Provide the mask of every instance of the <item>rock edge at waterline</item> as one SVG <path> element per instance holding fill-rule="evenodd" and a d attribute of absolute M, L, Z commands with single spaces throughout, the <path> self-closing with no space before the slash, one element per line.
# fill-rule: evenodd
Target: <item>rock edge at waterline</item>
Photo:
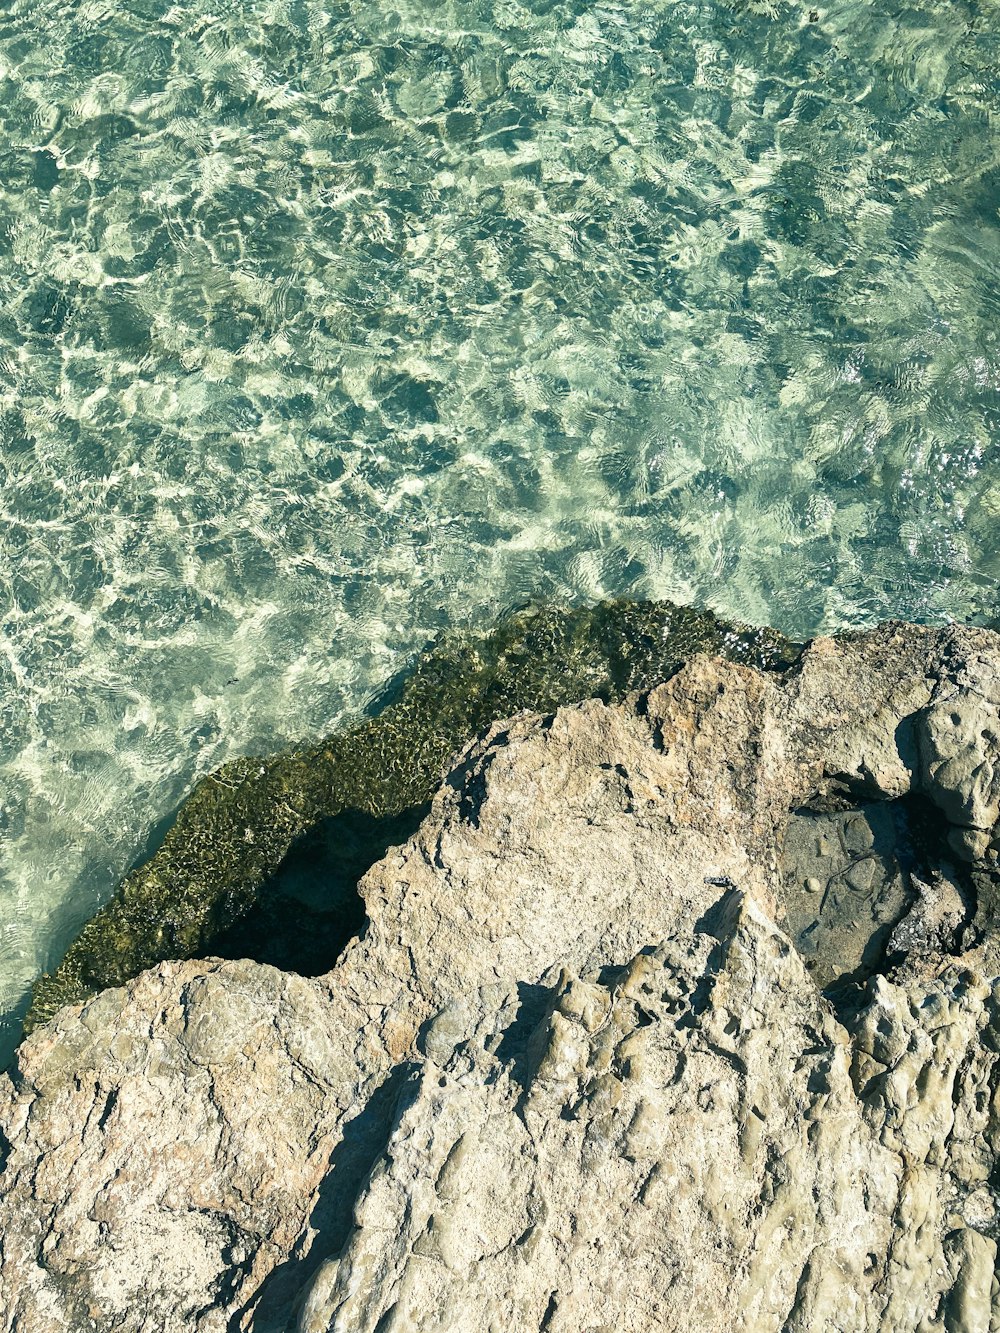
<path fill-rule="evenodd" d="M 268 953 L 275 933 L 288 933 L 289 907 L 273 877 L 292 848 L 311 837 L 330 842 L 331 893 L 318 907 L 299 901 L 291 906 L 303 924 L 279 957 L 302 965 L 302 941 L 313 972 L 317 955 L 326 957 L 324 972 L 356 927 L 354 861 L 370 865 L 382 848 L 412 833 L 455 751 L 493 722 L 525 708 L 543 712 L 590 696 L 610 700 L 663 681 L 695 652 L 709 652 L 766 669 L 780 669 L 793 663 L 800 648 L 771 629 L 723 623 L 710 612 L 668 603 L 618 600 L 580 608 L 534 607 L 507 617 L 490 634 L 452 633 L 423 655 L 385 706 L 368 722 L 302 749 L 233 761 L 199 783 L 181 807 L 158 852 L 126 877 L 112 898 L 81 931 L 54 972 L 36 982 L 26 1026 L 29 1031 L 66 1004 L 123 983 L 157 962 L 220 953 L 228 957 Z M 344 842 L 356 844 L 353 857 L 341 853 Z"/>

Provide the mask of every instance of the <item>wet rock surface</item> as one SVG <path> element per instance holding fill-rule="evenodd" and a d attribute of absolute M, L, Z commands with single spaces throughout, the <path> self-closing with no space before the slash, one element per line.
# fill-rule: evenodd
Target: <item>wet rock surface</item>
<path fill-rule="evenodd" d="M 1000 637 L 987 631 L 887 626 L 872 634 L 815 642 L 785 677 L 696 656 L 665 684 L 612 705 L 596 701 L 498 722 L 456 757 L 416 833 L 371 868 L 361 883 L 367 919 L 332 971 L 310 979 L 244 960 L 165 963 L 56 1015 L 29 1037 L 0 1093 L 0 1313 L 9 1333 L 115 1328 L 130 1333 L 354 1333 L 396 1330 L 771 1330 L 922 1333 L 1000 1329 L 996 1279 L 1000 1129 L 1000 985 L 992 792 L 996 739 L 986 722 L 941 729 L 939 711 L 970 691 L 989 703 L 1000 681 Z M 833 1004 L 848 977 L 853 1000 Z"/>
<path fill-rule="evenodd" d="M 790 817 L 782 851 L 782 895 L 786 926 L 794 944 L 820 988 L 850 977 L 865 978 L 881 966 L 893 927 L 905 913 L 914 895 L 906 865 L 914 858 L 905 814 L 896 803 L 866 802 L 856 808 L 831 813 L 801 812 Z"/>

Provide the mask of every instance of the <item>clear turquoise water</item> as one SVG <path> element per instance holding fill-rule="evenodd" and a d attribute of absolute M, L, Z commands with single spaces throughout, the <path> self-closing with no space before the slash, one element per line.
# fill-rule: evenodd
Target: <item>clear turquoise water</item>
<path fill-rule="evenodd" d="M 963 618 L 996 610 L 1000 575 L 1000 3 L 850 1 L 815 7 L 767 2 L 493 3 L 189 3 L 13 3 L 0 11 L 0 1009 L 11 1009 L 140 850 L 149 831 L 200 775 L 229 757 L 330 729 L 351 716 L 442 625 L 484 620 L 534 597 L 582 600 L 618 593 L 693 601 L 800 636 L 886 617 Z"/>

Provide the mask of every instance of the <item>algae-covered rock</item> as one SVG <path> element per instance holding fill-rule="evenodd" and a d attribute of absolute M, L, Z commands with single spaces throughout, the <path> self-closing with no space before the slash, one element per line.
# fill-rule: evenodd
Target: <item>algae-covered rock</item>
<path fill-rule="evenodd" d="M 452 753 L 490 722 L 524 709 L 546 711 L 582 698 L 615 699 L 668 678 L 693 652 L 710 652 L 766 669 L 786 667 L 795 659 L 797 647 L 772 630 L 728 626 L 709 613 L 662 603 L 619 601 L 581 609 L 534 609 L 511 616 L 490 634 L 456 633 L 422 655 L 395 698 L 370 721 L 318 744 L 270 758 L 244 758 L 228 764 L 196 786 L 154 857 L 127 877 L 111 900 L 84 928 L 54 973 L 38 980 L 26 1026 L 30 1030 L 62 1007 L 105 987 L 119 985 L 162 960 L 202 956 L 249 911 L 293 844 L 333 817 L 350 810 L 381 819 L 419 808 L 432 794 Z"/>

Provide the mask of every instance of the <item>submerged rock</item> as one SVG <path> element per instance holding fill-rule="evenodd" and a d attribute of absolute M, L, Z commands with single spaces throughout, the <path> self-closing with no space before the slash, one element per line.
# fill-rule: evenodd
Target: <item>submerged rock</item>
<path fill-rule="evenodd" d="M 994 1269 L 1000 1224 L 1000 956 L 992 917 L 993 827 L 975 864 L 958 861 L 952 831 L 965 829 L 983 762 L 925 763 L 929 712 L 972 672 L 984 696 L 1000 679 L 1000 637 L 986 631 L 887 626 L 869 635 L 815 642 L 785 676 L 698 655 L 655 690 L 497 721 L 457 757 L 415 834 L 373 866 L 360 884 L 368 919 L 331 972 L 309 979 L 245 960 L 165 963 L 85 1003 L 65 1007 L 26 1041 L 0 1096 L 5 1168 L 0 1178 L 0 1329 L 25 1333 L 111 1328 L 128 1333 L 387 1333 L 391 1330 L 635 1330 L 979 1333 L 1000 1328 Z M 835 910 L 807 885 L 818 856 L 796 831 L 804 820 L 825 830 Z M 817 948 L 794 947 L 809 932 L 805 900 L 815 900 Z M 861 895 L 852 942 L 849 894 Z M 981 730 L 969 744 L 996 758 Z M 871 878 L 849 871 L 874 859 Z"/>

